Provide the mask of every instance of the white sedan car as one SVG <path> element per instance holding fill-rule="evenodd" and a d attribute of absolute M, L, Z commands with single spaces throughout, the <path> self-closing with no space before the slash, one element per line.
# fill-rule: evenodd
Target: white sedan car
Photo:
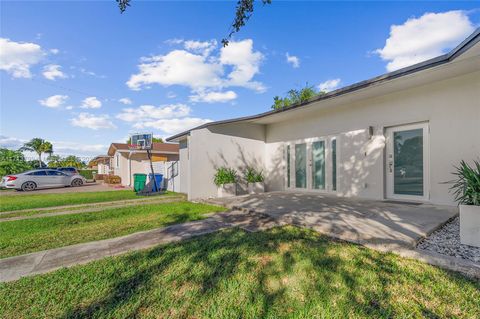
<path fill-rule="evenodd" d="M 1 182 L 0 187 L 17 189 L 15 190 L 31 191 L 42 188 L 62 187 L 69 186 L 81 186 L 87 181 L 84 177 L 78 174 L 72 175 L 68 175 L 60 171 L 53 169 L 36 169 L 13 175 L 8 175 L 3 177 Z"/>

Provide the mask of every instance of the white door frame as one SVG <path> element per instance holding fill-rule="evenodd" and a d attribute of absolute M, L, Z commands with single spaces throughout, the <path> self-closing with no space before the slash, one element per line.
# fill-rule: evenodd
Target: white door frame
<path fill-rule="evenodd" d="M 429 122 L 422 122 L 424 123 L 419 123 L 395 126 L 385 128 L 386 146 L 385 166 L 386 198 L 389 199 L 408 200 L 417 201 L 429 201 L 430 183 L 429 185 L 430 177 L 430 164 L 429 151 L 430 147 L 429 142 Z M 412 130 L 414 129 L 423 129 L 423 196 L 394 194 L 394 161 L 393 138 L 393 132 Z"/>
<path fill-rule="evenodd" d="M 338 137 L 334 135 L 330 136 L 307 138 L 289 141 L 284 143 L 285 174 L 285 189 L 289 190 L 326 193 L 337 193 L 333 190 L 332 181 L 332 170 L 333 166 L 331 162 L 331 144 L 332 140 L 337 140 L 337 181 L 338 179 L 338 161 L 339 157 L 338 146 Z M 312 173 L 313 169 L 313 162 L 312 158 L 313 154 L 312 149 L 312 143 L 319 141 L 323 141 L 325 150 L 325 189 L 313 189 L 313 177 Z M 306 188 L 296 188 L 296 179 L 295 162 L 296 158 L 295 149 L 295 144 L 302 144 L 306 143 L 306 180 L 307 178 Z M 290 187 L 288 187 L 287 178 L 287 171 L 286 167 L 287 163 L 286 159 L 287 153 L 287 146 L 290 145 Z M 337 183 L 337 190 L 338 188 L 338 181 Z"/>

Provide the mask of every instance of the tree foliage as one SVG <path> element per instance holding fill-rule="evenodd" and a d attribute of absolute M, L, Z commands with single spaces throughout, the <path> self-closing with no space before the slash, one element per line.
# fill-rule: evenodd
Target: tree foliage
<path fill-rule="evenodd" d="M 87 165 L 78 157 L 73 155 L 68 155 L 70 156 L 62 157 L 57 155 L 53 155 L 48 157 L 48 167 L 68 167 L 83 168 Z"/>
<path fill-rule="evenodd" d="M 238 0 L 236 6 L 235 13 L 235 17 L 230 27 L 230 30 L 226 38 L 221 40 L 223 46 L 227 46 L 233 34 L 239 32 L 240 30 L 253 15 L 254 9 L 255 0 Z M 130 7 L 131 0 L 116 0 L 121 13 L 124 13 L 129 5 Z M 272 0 L 256 0 L 261 1 L 263 5 L 271 4 Z"/>
<path fill-rule="evenodd" d="M 25 159 L 21 151 L 9 150 L 10 149 L 0 148 L 0 176 L 3 176 L 11 174 L 15 174 L 31 169 L 31 167 Z"/>
<path fill-rule="evenodd" d="M 42 154 L 45 153 L 51 155 L 53 152 L 53 147 L 51 143 L 43 139 L 39 138 L 34 138 L 29 141 L 30 142 L 25 143 L 23 147 L 20 148 L 20 151 L 29 151 L 34 152 L 38 154 L 38 161 L 40 168 L 42 165 Z"/>
<path fill-rule="evenodd" d="M 287 108 L 295 104 L 303 103 L 311 99 L 325 94 L 327 92 L 321 91 L 317 91 L 314 87 L 307 84 L 304 88 L 300 90 L 294 89 L 289 90 L 286 97 L 282 98 L 278 96 L 274 96 L 274 104 L 270 107 L 275 110 Z"/>

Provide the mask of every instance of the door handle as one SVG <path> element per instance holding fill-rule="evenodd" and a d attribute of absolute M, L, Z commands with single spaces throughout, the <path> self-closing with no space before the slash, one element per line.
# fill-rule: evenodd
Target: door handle
<path fill-rule="evenodd" d="M 389 173 L 392 173 L 393 171 L 393 162 L 391 161 L 390 160 L 388 164 L 389 168 Z"/>

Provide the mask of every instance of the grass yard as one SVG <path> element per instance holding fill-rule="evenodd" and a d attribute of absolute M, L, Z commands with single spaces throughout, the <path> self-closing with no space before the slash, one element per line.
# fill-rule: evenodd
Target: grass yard
<path fill-rule="evenodd" d="M 0 212 L 28 209 L 50 207 L 66 205 L 84 204 L 111 201 L 145 198 L 136 195 L 132 190 L 117 190 L 119 191 L 86 192 L 45 194 L 13 195 L 0 196 Z M 160 196 L 165 196 L 178 195 L 175 193 L 171 193 L 171 192 Z"/>
<path fill-rule="evenodd" d="M 115 257 L 111 257 L 85 265 L 0 285 L 0 306 L 6 318 L 417 318 L 421 317 L 436 318 L 480 318 L 480 283 L 420 262 L 374 251 L 352 244 L 333 241 L 312 231 L 293 227 L 282 227 L 265 232 L 247 233 L 236 229 L 219 232 L 187 241 Z"/>
<path fill-rule="evenodd" d="M 204 218 L 207 213 L 225 211 L 224 207 L 180 201 L 171 203 L 153 204 L 144 204 L 136 206 L 128 206 L 121 208 L 111 208 L 98 212 L 82 213 L 5 222 L 0 223 L 0 258 L 17 255 L 74 244 L 116 237 L 136 232 Z"/>

